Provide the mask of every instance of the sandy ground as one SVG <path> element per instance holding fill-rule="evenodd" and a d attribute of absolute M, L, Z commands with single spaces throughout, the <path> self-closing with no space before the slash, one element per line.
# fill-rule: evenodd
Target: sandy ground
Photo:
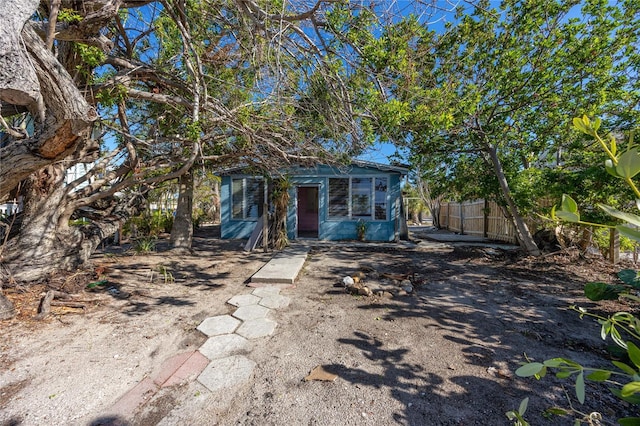
<path fill-rule="evenodd" d="M 604 313 L 633 308 L 611 302 L 596 305 L 582 297 L 582 285 L 588 280 L 611 281 L 615 269 L 604 262 L 566 253 L 539 259 L 520 258 L 497 249 L 452 247 L 423 240 L 417 244 L 311 244 L 311 253 L 295 288 L 281 292 L 292 299 L 289 307 L 276 311 L 277 328 L 273 335 L 253 341 L 246 356 L 258 363 L 250 382 L 215 394 L 195 381 L 162 390 L 130 419 L 119 419 L 119 424 L 322 425 L 484 425 L 510 424 L 504 412 L 517 408 L 522 398 L 530 397 L 528 419 L 534 424 L 571 424 L 570 418 L 547 417 L 543 411 L 550 406 L 574 407 L 585 413 L 600 411 L 609 425 L 632 408 L 612 404 L 613 399 L 603 387 L 588 383 L 586 405 L 576 402 L 570 382 L 549 378 L 539 381 L 514 377 L 513 372 L 526 357 L 537 361 L 561 355 L 592 366 L 608 365 L 608 356 L 597 324 L 566 309 L 573 303 Z M 0 425 L 84 425 L 117 424 L 106 415 L 116 401 L 143 378 L 153 374 L 162 362 L 173 355 L 199 347 L 206 338 L 194 328 L 206 317 L 233 312 L 225 302 L 234 295 L 250 293 L 245 281 L 269 259 L 271 254 L 242 252 L 240 241 L 221 241 L 207 228 L 197 235 L 192 256 L 178 256 L 162 250 L 145 256 L 108 250 L 95 256 L 94 269 L 108 284 L 79 294 L 88 303 L 85 311 L 57 308 L 42 322 L 34 318 L 43 287 L 10 289 L 7 294 L 19 308 L 18 318 L 0 323 Z M 389 291 L 381 296 L 366 297 L 347 294 L 339 284 L 343 276 L 363 272 L 366 284 L 375 291 Z M 331 382 L 303 380 L 316 365 L 339 377 Z M 416 291 L 403 294 L 389 275 L 410 274 Z M 82 289 L 89 281 L 86 276 L 82 279 L 57 281 L 56 288 L 69 291 Z"/>

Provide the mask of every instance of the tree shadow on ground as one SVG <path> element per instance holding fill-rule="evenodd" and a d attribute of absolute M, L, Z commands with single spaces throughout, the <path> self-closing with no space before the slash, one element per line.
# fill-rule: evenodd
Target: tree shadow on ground
<path fill-rule="evenodd" d="M 336 257 L 336 262 L 320 274 L 336 283 L 344 276 L 360 270 L 369 271 L 364 282 L 375 290 L 381 272 L 415 275 L 424 281 L 416 285 L 416 293 L 391 299 L 363 297 L 355 306 L 358 310 L 372 313 L 367 317 L 376 318 L 375 326 L 361 326 L 352 337 L 339 338 L 338 343 L 357 349 L 372 365 L 365 368 L 351 368 L 339 363 L 327 365 L 326 369 L 355 384 L 385 389 L 405 408 L 393 415 L 398 423 L 417 425 L 428 424 L 507 424 L 505 412 L 515 409 L 524 397 L 536 395 L 530 404 L 529 414 L 534 423 L 563 424 L 568 418 L 550 420 L 541 415 L 544 409 L 557 404 L 555 394 L 563 395 L 554 379 L 548 378 L 531 386 L 533 382 L 515 377 L 513 372 L 527 356 L 539 360 L 562 356 L 590 365 L 607 364 L 602 355 L 603 342 L 599 339 L 597 324 L 594 330 L 567 306 L 582 295 L 582 282 L 560 271 L 554 271 L 551 279 L 537 279 L 535 270 L 517 267 L 518 276 L 511 275 L 509 267 L 477 260 L 483 253 L 420 253 L 400 250 L 385 252 L 383 256 L 373 256 L 355 249 L 342 248 L 322 254 Z M 385 336 L 400 333 L 404 323 L 419 321 L 421 329 L 410 342 L 405 340 L 398 348 L 398 338 Z M 451 343 L 418 352 L 418 346 L 430 345 L 432 341 Z M 324 289 L 326 294 L 337 295 L 341 290 L 335 286 Z M 598 411 L 598 400 L 580 409 Z M 425 355 L 424 363 L 407 362 L 416 359 L 416 353 Z M 477 403 L 484 398 L 488 399 L 486 404 Z"/>

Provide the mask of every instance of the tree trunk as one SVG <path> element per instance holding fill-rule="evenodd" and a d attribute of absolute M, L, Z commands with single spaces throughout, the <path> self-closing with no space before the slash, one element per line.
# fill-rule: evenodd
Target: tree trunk
<path fill-rule="evenodd" d="M 9 21 L 12 25 L 0 29 L 0 101 L 5 104 L 14 105 L 26 105 L 39 124 L 31 138 L 10 140 L 6 146 L 0 147 L 0 164 L 12 163 L 15 167 L 0 167 L 0 199 L 4 198 L 18 183 L 34 172 L 45 166 L 65 157 L 74 151 L 80 143 L 89 137 L 91 124 L 98 117 L 95 109 L 88 104 L 70 75 L 47 48 L 44 42 L 29 25 L 23 27 L 24 22 L 31 17 L 40 2 L 35 2 L 30 12 L 20 5 L 21 1 L 12 0 L 0 7 L 0 16 L 3 22 Z M 3 30 L 14 31 L 14 27 L 19 31 L 6 39 Z M 23 23 L 15 22 L 22 15 Z"/>
<path fill-rule="evenodd" d="M 507 210 L 515 227 L 516 235 L 520 245 L 527 253 L 538 257 L 541 253 L 534 241 L 530 232 L 519 212 L 511 194 L 510 189 L 499 158 L 495 146 L 487 143 L 487 150 L 490 158 L 497 178 L 502 191 L 502 195 L 507 205 Z"/>
<path fill-rule="evenodd" d="M 115 233 L 118 229 L 120 223 L 134 211 L 117 211 L 115 207 L 111 208 L 112 214 L 82 227 L 69 225 L 70 216 L 73 212 L 68 210 L 68 189 L 64 186 L 65 166 L 57 165 L 45 168 L 28 178 L 25 185 L 25 200 L 22 223 L 19 234 L 2 247 L 2 261 L 0 265 L 0 284 L 12 284 L 45 281 L 51 274 L 63 271 L 73 271 L 85 264 L 103 239 Z M 125 206 L 129 209 L 135 208 L 132 202 Z"/>
<path fill-rule="evenodd" d="M 175 216 L 171 232 L 171 244 L 173 248 L 178 249 L 189 250 L 192 244 L 193 230 L 192 216 L 193 204 L 194 176 L 190 170 L 179 178 L 179 197 Z"/>

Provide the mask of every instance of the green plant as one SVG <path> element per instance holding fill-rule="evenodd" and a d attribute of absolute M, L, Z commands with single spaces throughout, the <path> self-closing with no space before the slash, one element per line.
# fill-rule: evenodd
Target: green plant
<path fill-rule="evenodd" d="M 274 222 L 273 231 L 271 234 L 271 239 L 275 249 L 280 250 L 289 245 L 287 229 L 287 211 L 290 200 L 290 191 L 293 187 L 293 184 L 288 176 L 283 176 L 273 182 L 273 187 L 271 191 L 271 201 L 274 207 Z"/>
<path fill-rule="evenodd" d="M 618 312 L 608 317 L 604 317 L 575 306 L 571 306 L 581 317 L 588 316 L 596 319 L 601 326 L 601 338 L 606 339 L 609 335 L 629 362 L 611 361 L 615 369 L 588 368 L 568 358 L 554 358 L 539 362 L 527 362 L 515 371 L 517 376 L 524 377 L 533 377 L 540 379 L 546 376 L 548 370 L 554 370 L 556 377 L 563 379 L 574 378 L 576 399 L 583 405 L 586 397 L 585 380 L 606 383 L 613 394 L 627 404 L 640 405 L 640 320 L 634 314 L 627 312 Z M 605 167 L 610 175 L 623 179 L 632 190 L 638 199 L 636 204 L 640 209 L 640 192 L 632 180 L 640 171 L 640 154 L 633 142 L 633 134 L 630 135 L 626 151 L 620 154 L 614 137 L 610 136 L 607 143 L 598 133 L 601 122 L 598 118 L 592 123 L 587 116 L 573 119 L 574 127 L 580 131 L 595 138 L 609 157 L 605 163 Z M 622 234 L 635 241 L 640 241 L 640 232 L 632 227 L 640 225 L 640 215 L 623 212 L 603 204 L 598 205 L 606 214 L 624 223 L 615 225 L 606 225 L 584 222 L 580 218 L 577 204 L 571 197 L 564 195 L 559 210 L 553 209 L 551 215 L 553 219 L 596 227 L 615 228 Z M 603 283 L 588 283 L 585 287 L 585 294 L 592 300 L 617 299 L 621 297 L 640 301 L 632 292 L 640 287 L 640 280 L 636 271 L 627 269 L 619 272 L 618 276 L 625 285 L 611 285 Z M 601 413 L 583 414 L 571 406 L 571 410 L 555 409 L 550 414 L 572 414 L 582 416 L 574 422 L 578 425 L 584 421 L 590 424 L 600 424 Z M 617 420 L 621 425 L 640 425 L 640 417 L 630 417 Z M 519 419 L 513 410 L 506 414 L 511 419 Z M 519 411 L 520 417 L 524 414 Z"/>
<path fill-rule="evenodd" d="M 145 236 L 139 238 L 135 240 L 134 248 L 135 252 L 139 254 L 148 253 L 155 251 L 156 245 L 156 238 L 151 236 Z"/>
<path fill-rule="evenodd" d="M 363 241 L 365 240 L 366 233 L 367 227 L 367 223 L 361 219 L 360 219 L 356 222 L 356 226 L 357 236 L 358 240 Z"/>
<path fill-rule="evenodd" d="M 175 282 L 175 279 L 169 268 L 163 265 L 158 265 L 156 268 L 157 272 L 161 275 L 164 281 L 164 284 L 172 283 Z M 152 283 L 154 275 L 154 271 L 152 268 L 151 272 L 151 276 L 150 280 Z"/>
<path fill-rule="evenodd" d="M 593 301 L 608 300 L 616 300 L 622 297 L 636 301 L 640 301 L 640 298 L 632 293 L 635 291 L 640 290 L 640 278 L 638 275 L 637 271 L 630 269 L 625 269 L 618 272 L 617 276 L 623 284 L 610 284 L 599 282 L 590 282 L 585 285 L 585 296 Z"/>
<path fill-rule="evenodd" d="M 514 426 L 529 426 L 529 423 L 524 419 L 524 415 L 527 409 L 529 398 L 524 398 L 521 402 L 519 407 L 517 411 L 513 410 L 506 413 L 506 415 L 509 419 L 514 421 Z"/>

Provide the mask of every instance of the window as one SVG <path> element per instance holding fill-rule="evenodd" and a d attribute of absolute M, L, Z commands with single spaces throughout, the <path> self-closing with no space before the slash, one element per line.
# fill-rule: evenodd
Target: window
<path fill-rule="evenodd" d="M 348 199 L 349 191 L 349 178 L 329 178 L 329 190 L 328 217 L 348 217 L 349 215 Z"/>
<path fill-rule="evenodd" d="M 387 220 L 387 191 L 388 187 L 387 178 L 375 178 L 375 220 Z"/>
<path fill-rule="evenodd" d="M 232 181 L 232 195 L 231 199 L 232 205 L 232 219 L 257 219 L 262 215 L 264 198 L 264 185 L 262 179 L 250 178 L 234 178 Z"/>
<path fill-rule="evenodd" d="M 351 183 L 352 183 L 351 190 L 352 217 L 357 218 L 370 218 L 372 205 L 371 202 L 372 178 L 352 178 Z"/>
<path fill-rule="evenodd" d="M 370 178 L 372 177 L 353 177 L 351 178 L 329 178 L 329 201 L 328 212 L 329 218 L 344 218 L 378 220 L 386 220 L 388 207 L 387 197 L 388 191 L 388 178 L 384 177 Z"/>

